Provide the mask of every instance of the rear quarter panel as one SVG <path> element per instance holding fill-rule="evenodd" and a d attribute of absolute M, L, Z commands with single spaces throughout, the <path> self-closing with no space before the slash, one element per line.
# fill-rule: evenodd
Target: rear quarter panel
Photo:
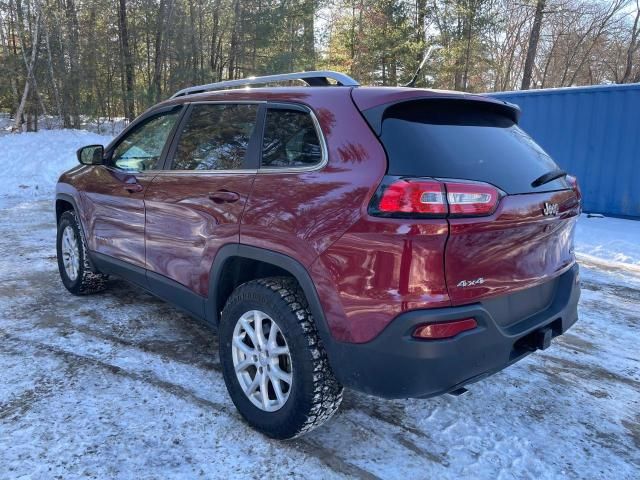
<path fill-rule="evenodd" d="M 307 105 L 314 111 L 326 141 L 328 152 L 328 164 L 318 171 L 296 172 L 258 173 L 255 179 L 252 193 L 247 203 L 242 221 L 240 235 L 241 243 L 252 246 L 265 248 L 291 256 L 307 267 L 359 219 L 363 213 L 366 203 L 375 190 L 386 170 L 386 157 L 384 151 L 353 103 L 347 88 L 327 88 L 321 92 L 310 95 L 298 94 L 273 99 L 280 101 L 290 101 Z"/>

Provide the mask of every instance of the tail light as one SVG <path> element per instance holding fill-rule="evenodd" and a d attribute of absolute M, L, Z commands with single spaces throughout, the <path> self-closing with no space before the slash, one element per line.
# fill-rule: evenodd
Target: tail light
<path fill-rule="evenodd" d="M 502 193 L 495 187 L 487 183 L 458 180 L 443 180 L 411 178 L 385 177 L 369 206 L 369 213 L 374 216 L 395 217 L 403 218 L 410 217 L 443 218 L 447 216 L 483 216 L 490 215 L 495 211 Z"/>
<path fill-rule="evenodd" d="M 388 213 L 412 213 L 434 215 L 447 215 L 447 205 L 445 198 L 444 185 L 437 181 L 427 180 L 400 179 L 395 181 L 383 189 L 378 205 L 379 212 Z"/>

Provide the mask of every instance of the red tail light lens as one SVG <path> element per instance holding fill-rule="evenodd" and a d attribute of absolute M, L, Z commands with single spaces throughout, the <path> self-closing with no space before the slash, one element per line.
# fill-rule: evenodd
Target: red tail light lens
<path fill-rule="evenodd" d="M 491 185 L 480 182 L 453 181 L 443 180 L 385 177 L 376 195 L 372 200 L 369 211 L 372 215 L 392 217 L 409 217 L 418 216 L 443 218 L 448 215 L 455 216 L 481 216 L 493 214 L 497 206 L 500 198 L 500 191 Z"/>
<path fill-rule="evenodd" d="M 453 321 L 420 325 L 415 329 L 412 335 L 414 338 L 423 339 L 440 339 L 451 338 L 465 331 L 471 330 L 477 327 L 477 321 L 473 318 L 464 319 Z"/>
<path fill-rule="evenodd" d="M 378 208 L 380 212 L 389 213 L 412 213 L 434 215 L 445 215 L 447 212 L 447 206 L 445 200 L 445 195 L 443 186 L 440 182 L 427 180 L 400 179 L 395 181 L 386 187 L 383 191 L 378 204 Z"/>
<path fill-rule="evenodd" d="M 489 184 L 477 183 L 462 183 L 446 182 L 447 198 L 451 215 L 462 216 L 472 216 L 489 215 L 494 211 L 498 203 L 499 197 L 499 193 L 497 189 Z"/>

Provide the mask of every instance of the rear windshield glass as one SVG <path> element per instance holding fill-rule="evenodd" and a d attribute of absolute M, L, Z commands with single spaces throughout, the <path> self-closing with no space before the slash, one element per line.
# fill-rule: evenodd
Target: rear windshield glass
<path fill-rule="evenodd" d="M 538 192 L 570 188 L 565 179 L 559 179 L 535 188 L 531 186 L 532 182 L 545 173 L 559 168 L 555 163 L 514 121 L 488 105 L 479 105 L 478 102 L 441 100 L 419 100 L 391 106 L 385 111 L 382 124 L 381 137 L 389 158 L 388 174 L 392 175 L 452 178 L 482 181 L 490 183 L 510 194 Z"/>

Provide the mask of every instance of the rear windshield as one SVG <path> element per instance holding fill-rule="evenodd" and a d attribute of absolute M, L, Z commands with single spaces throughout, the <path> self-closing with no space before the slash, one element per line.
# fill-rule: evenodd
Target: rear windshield
<path fill-rule="evenodd" d="M 489 104 L 479 104 L 479 102 L 442 100 L 419 100 L 391 106 L 384 113 L 381 131 L 381 139 L 389 157 L 388 173 L 392 175 L 452 178 L 482 181 L 490 183 L 510 194 L 540 192 L 570 188 L 565 179 L 559 179 L 535 188 L 531 186 L 532 182 L 545 173 L 559 168 L 555 163 L 514 121 L 495 109 Z"/>

